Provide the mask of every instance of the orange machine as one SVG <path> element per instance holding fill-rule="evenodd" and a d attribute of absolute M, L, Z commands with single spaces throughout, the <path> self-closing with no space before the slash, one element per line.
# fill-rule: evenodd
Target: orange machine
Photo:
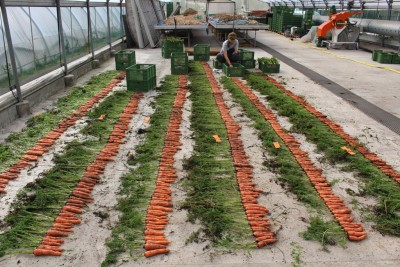
<path fill-rule="evenodd" d="M 328 48 L 337 46 L 343 44 L 354 44 L 358 37 L 359 33 L 359 29 L 353 25 L 349 22 L 349 18 L 354 15 L 361 14 L 363 13 L 359 11 L 357 12 L 342 12 L 336 13 L 331 15 L 329 20 L 325 22 L 318 27 L 317 35 L 320 40 L 326 37 L 327 33 L 332 30 L 332 42 L 328 42 L 329 44 Z"/>

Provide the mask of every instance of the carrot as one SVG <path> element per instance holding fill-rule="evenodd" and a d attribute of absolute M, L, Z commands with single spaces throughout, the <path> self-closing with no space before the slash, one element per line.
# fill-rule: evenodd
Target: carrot
<path fill-rule="evenodd" d="M 165 237 L 159 236 L 145 236 L 145 240 L 148 241 L 148 240 L 155 241 L 168 241 Z"/>
<path fill-rule="evenodd" d="M 167 212 L 158 210 L 148 210 L 148 214 L 154 215 L 157 216 L 162 216 L 160 217 L 165 216 L 167 215 Z"/>
<path fill-rule="evenodd" d="M 82 212 L 83 211 L 79 208 L 74 207 L 70 206 L 65 206 L 61 209 L 64 211 L 73 212 L 71 213 L 81 214 Z"/>
<path fill-rule="evenodd" d="M 69 197 L 68 202 L 80 204 L 85 204 L 85 202 L 81 200 L 72 198 L 70 198 Z"/>
<path fill-rule="evenodd" d="M 71 219 L 78 219 L 78 218 L 75 214 L 67 212 L 60 212 L 58 215 L 59 217 Z"/>
<path fill-rule="evenodd" d="M 366 236 L 366 233 L 364 232 L 348 231 L 348 235 L 351 236 L 355 236 L 359 237 L 362 236 Z"/>
<path fill-rule="evenodd" d="M 61 252 L 57 251 L 50 250 L 46 249 L 35 249 L 33 253 L 36 256 L 61 256 Z"/>
<path fill-rule="evenodd" d="M 146 235 L 150 235 L 151 237 L 151 235 L 158 236 L 164 236 L 164 232 L 160 231 L 148 230 L 146 230 L 144 234 Z"/>
<path fill-rule="evenodd" d="M 58 223 L 64 223 L 73 224 L 78 225 L 76 224 L 81 224 L 81 221 L 79 219 L 71 217 L 71 219 L 69 218 L 56 218 L 55 222 Z"/>
<path fill-rule="evenodd" d="M 64 240 L 61 238 L 49 236 L 45 236 L 43 239 L 43 240 L 55 242 L 60 243 L 64 243 Z"/>
<path fill-rule="evenodd" d="M 55 226 L 53 225 L 51 229 L 52 230 L 63 232 L 68 233 L 70 233 L 74 231 L 70 228 L 66 228 Z"/>
<path fill-rule="evenodd" d="M 67 237 L 68 235 L 69 234 L 58 230 L 48 230 L 47 234 L 50 236 L 59 237 Z"/>
<path fill-rule="evenodd" d="M 167 227 L 164 225 L 157 225 L 150 223 L 146 223 L 146 230 L 163 230 Z"/>
<path fill-rule="evenodd" d="M 261 231 L 254 231 L 253 234 L 256 238 L 257 237 L 270 236 L 274 234 L 271 232 L 269 232 L 265 230 Z"/>
<path fill-rule="evenodd" d="M 40 245 L 39 244 L 38 248 L 39 249 L 45 249 L 55 251 L 63 252 L 65 250 L 57 246 Z"/>
<path fill-rule="evenodd" d="M 62 243 L 46 240 L 42 240 L 41 243 L 41 245 L 52 246 L 60 246 L 61 244 Z"/>
<path fill-rule="evenodd" d="M 352 241 L 360 241 L 365 239 L 366 237 L 366 235 L 359 236 L 355 236 L 349 235 L 349 240 Z"/>
<path fill-rule="evenodd" d="M 41 244 L 45 245 L 54 246 L 59 246 L 63 243 L 61 242 L 57 242 L 57 241 L 46 238 L 42 238 L 44 239 L 41 242 Z"/>
<path fill-rule="evenodd" d="M 147 241 L 144 247 L 146 251 L 160 249 L 165 249 L 166 247 L 166 245 L 159 244 L 148 242 Z"/>
<path fill-rule="evenodd" d="M 278 241 L 274 238 L 272 238 L 270 239 L 264 240 L 257 243 L 257 246 L 260 248 L 266 246 L 264 245 L 272 244 Z"/>
<path fill-rule="evenodd" d="M 144 254 L 145 257 L 150 257 L 161 254 L 166 254 L 170 252 L 170 250 L 165 248 L 166 249 L 159 249 L 148 251 L 147 250 Z"/>
<path fill-rule="evenodd" d="M 265 236 L 256 237 L 256 241 L 259 242 L 270 239 L 274 239 L 275 238 L 275 234 L 271 233 L 267 234 L 263 235 Z"/>
<path fill-rule="evenodd" d="M 74 226 L 70 223 L 64 223 L 66 222 L 59 223 L 55 222 L 57 223 L 53 224 L 53 226 L 61 228 L 64 228 L 69 229 L 73 227 Z"/>

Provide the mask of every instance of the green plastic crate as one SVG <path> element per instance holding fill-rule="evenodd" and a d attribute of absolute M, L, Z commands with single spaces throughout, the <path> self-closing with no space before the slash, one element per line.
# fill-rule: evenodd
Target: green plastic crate
<path fill-rule="evenodd" d="M 280 64 L 266 64 L 260 63 L 259 65 L 259 69 L 264 73 L 279 73 L 280 71 Z"/>
<path fill-rule="evenodd" d="M 184 51 L 184 47 L 183 45 L 179 47 L 163 47 L 162 50 L 162 57 L 165 58 L 171 58 L 171 54 L 176 52 L 183 53 Z"/>
<path fill-rule="evenodd" d="M 400 54 L 398 54 L 394 53 L 392 56 L 392 64 L 400 64 Z"/>
<path fill-rule="evenodd" d="M 116 70 L 124 70 L 129 67 L 135 64 L 136 64 L 135 53 L 135 51 L 128 50 L 124 50 L 116 53 L 115 56 Z"/>
<path fill-rule="evenodd" d="M 196 44 L 194 47 L 194 55 L 209 55 L 210 53 L 210 45 L 206 44 Z"/>
<path fill-rule="evenodd" d="M 254 52 L 252 51 L 247 50 L 243 49 L 239 49 L 240 53 L 239 56 L 240 60 L 254 60 Z"/>
<path fill-rule="evenodd" d="M 153 77 L 148 80 L 144 81 L 139 81 L 127 80 L 127 90 L 129 91 L 142 92 L 146 92 L 155 88 L 156 86 L 156 77 Z"/>
<path fill-rule="evenodd" d="M 210 60 L 210 56 L 209 54 L 207 55 L 194 55 L 194 61 L 208 61 Z"/>
<path fill-rule="evenodd" d="M 184 41 L 185 40 L 181 39 L 180 40 L 172 42 L 165 40 L 163 41 L 162 46 L 162 57 L 165 58 L 171 58 L 171 53 L 175 52 L 179 52 L 183 53 L 184 51 Z"/>
<path fill-rule="evenodd" d="M 147 81 L 151 79 L 156 77 L 156 65 L 152 64 L 136 64 L 126 69 L 126 77 L 127 81 L 131 80 L 132 81 Z"/>
<path fill-rule="evenodd" d="M 188 66 L 186 65 L 178 65 L 174 66 L 171 66 L 171 74 L 174 75 L 179 75 L 188 74 L 189 70 L 188 72 Z"/>
<path fill-rule="evenodd" d="M 162 47 L 165 48 L 179 48 L 183 46 L 184 46 L 184 41 L 183 39 L 172 41 L 168 41 L 167 39 L 163 39 L 165 40 L 162 40 Z"/>
<path fill-rule="evenodd" d="M 378 54 L 383 52 L 383 50 L 373 50 L 372 57 L 373 61 L 377 61 Z"/>
<path fill-rule="evenodd" d="M 255 68 L 256 64 L 256 60 L 243 60 L 239 62 L 241 63 L 240 64 L 244 66 L 244 68 L 249 69 Z"/>
<path fill-rule="evenodd" d="M 178 52 L 175 52 L 171 53 L 171 66 L 182 65 L 188 66 L 188 54 L 186 53 Z"/>
<path fill-rule="evenodd" d="M 386 52 L 381 52 L 383 53 L 378 53 L 377 57 L 377 61 L 380 63 L 387 64 L 391 64 L 392 62 L 392 57 L 393 57 L 392 53 Z"/>
<path fill-rule="evenodd" d="M 213 67 L 216 69 L 222 69 L 223 67 L 223 63 L 219 62 L 216 58 L 213 60 Z"/>
<path fill-rule="evenodd" d="M 223 65 L 223 71 L 227 77 L 243 77 L 244 75 L 245 69 L 241 64 L 237 63 L 233 63 L 233 67 L 229 67 L 225 62 Z"/>

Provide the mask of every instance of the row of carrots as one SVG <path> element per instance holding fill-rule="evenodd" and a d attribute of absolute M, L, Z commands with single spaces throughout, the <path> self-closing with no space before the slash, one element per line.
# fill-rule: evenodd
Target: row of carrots
<path fill-rule="evenodd" d="M 351 136 L 344 131 L 341 126 L 327 118 L 327 116 L 317 110 L 309 104 L 307 102 L 304 98 L 298 96 L 288 90 L 282 85 L 274 79 L 268 76 L 262 75 L 265 79 L 272 83 L 286 94 L 303 106 L 307 110 L 318 118 L 322 122 L 348 142 L 351 146 L 356 147 L 356 150 L 378 167 L 381 171 L 399 183 L 400 183 L 400 175 L 394 170 L 392 166 L 388 164 L 383 160 L 379 158 L 376 154 L 371 152 L 365 147 L 358 143 L 356 139 Z"/>
<path fill-rule="evenodd" d="M 126 133 L 129 129 L 129 125 L 134 113 L 136 113 L 139 102 L 143 95 L 142 93 L 135 93 L 119 118 L 118 122 L 114 126 L 113 130 L 110 135 L 107 145 L 103 148 L 94 161 L 86 169 L 82 177 L 68 199 L 66 203 L 56 218 L 51 228 L 42 239 L 39 245 L 33 252 L 35 256 L 44 256 L 48 255 L 55 256 L 60 256 L 63 250 L 61 246 L 64 241 L 63 238 L 73 232 L 73 226 L 81 223 L 77 215 L 82 213 L 85 205 L 93 201 L 91 194 L 92 191 L 100 179 L 100 175 L 103 174 L 108 162 L 113 161 L 119 150 L 120 145 L 124 143 L 123 139 L 126 137 Z"/>
<path fill-rule="evenodd" d="M 33 165 L 34 163 L 38 161 L 41 156 L 48 151 L 48 148 L 52 147 L 54 144 L 67 129 L 75 124 L 75 122 L 87 114 L 88 110 L 92 108 L 97 103 L 98 103 L 110 93 L 117 83 L 124 79 L 125 75 L 125 72 L 123 72 L 117 76 L 106 86 L 99 92 L 69 116 L 63 120 L 52 130 L 44 137 L 40 140 L 21 157 L 19 161 L 0 174 L 0 193 L 6 193 L 6 187 L 9 181 L 18 178 L 20 173 L 26 168 Z"/>
<path fill-rule="evenodd" d="M 180 141 L 181 135 L 180 126 L 182 121 L 183 107 L 186 101 L 187 87 L 187 79 L 185 75 L 180 75 L 179 78 L 177 95 L 174 102 L 165 139 L 156 182 L 156 186 L 149 205 L 145 221 L 145 250 L 144 257 L 150 257 L 161 254 L 166 254 L 171 251 L 166 247 L 170 243 L 166 237 L 164 231 L 168 222 L 168 213 L 172 212 L 172 202 L 170 184 L 176 181 L 177 175 L 174 165 L 175 161 L 174 156 L 179 151 L 182 144 Z"/>
<path fill-rule="evenodd" d="M 354 218 L 350 215 L 351 211 L 338 196 L 333 193 L 330 183 L 322 175 L 322 169 L 316 167 L 309 157 L 307 152 L 303 151 L 300 147 L 301 143 L 297 140 L 292 135 L 287 133 L 279 123 L 275 114 L 263 104 L 255 94 L 237 78 L 232 79 L 236 84 L 241 89 L 270 124 L 274 130 L 283 141 L 293 154 L 296 160 L 302 168 L 319 194 L 326 204 L 328 208 L 347 234 L 350 241 L 359 241 L 365 239 L 367 235 L 362 228 L 361 224 L 354 222 Z"/>
<path fill-rule="evenodd" d="M 228 138 L 232 151 L 233 160 L 242 201 L 249 224 L 256 239 L 257 245 L 259 247 L 263 247 L 268 244 L 272 244 L 277 241 L 275 234 L 270 228 L 271 224 L 268 218 L 264 217 L 270 212 L 266 207 L 259 205 L 257 199 L 262 190 L 256 189 L 253 180 L 253 167 L 249 161 L 245 151 L 240 132 L 241 127 L 234 120 L 230 114 L 229 109 L 226 105 L 222 96 L 222 92 L 214 76 L 212 70 L 208 64 L 203 62 L 203 67 L 211 85 L 215 100 L 219 109 L 222 118 L 227 128 Z"/>

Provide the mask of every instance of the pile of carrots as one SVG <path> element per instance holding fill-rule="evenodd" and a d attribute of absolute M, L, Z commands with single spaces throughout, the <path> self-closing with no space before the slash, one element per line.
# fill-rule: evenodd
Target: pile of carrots
<path fill-rule="evenodd" d="M 183 107 L 186 101 L 187 87 L 187 79 L 185 75 L 180 75 L 179 78 L 177 95 L 174 101 L 173 107 L 165 139 L 156 182 L 156 186 L 151 199 L 147 212 L 145 224 L 145 243 L 144 247 L 146 251 L 144 254 L 145 257 L 150 257 L 161 254 L 166 254 L 171 251 L 166 247 L 170 243 L 165 236 L 164 231 L 168 222 L 168 213 L 173 211 L 170 184 L 176 181 L 177 175 L 174 166 L 175 159 L 174 158 L 175 154 L 179 151 L 182 144 L 180 141 L 181 135 L 180 126 L 182 121 Z"/>
<path fill-rule="evenodd" d="M 265 118 L 271 125 L 274 130 L 287 146 L 293 154 L 296 160 L 302 168 L 321 197 L 325 202 L 328 208 L 347 234 L 350 241 L 359 241 L 365 239 L 367 235 L 363 230 L 361 224 L 353 222 L 354 218 L 350 215 L 351 211 L 343 202 L 341 199 L 332 192 L 331 186 L 322 175 L 322 169 L 316 168 L 308 156 L 308 153 L 299 148 L 301 143 L 285 131 L 279 123 L 276 116 L 272 111 L 265 107 L 255 94 L 237 78 L 232 79 L 236 84 L 246 95 Z"/>
<path fill-rule="evenodd" d="M 139 102 L 143 95 L 142 93 L 137 93 L 133 95 L 131 100 L 125 108 L 109 137 L 108 143 L 102 150 L 91 165 L 87 167 L 84 174 L 68 199 L 65 205 L 57 216 L 53 225 L 47 233 L 33 253 L 37 256 L 43 256 L 47 255 L 56 256 L 60 256 L 63 250 L 59 247 L 65 241 L 61 238 L 68 236 L 73 230 L 73 225 L 81 223 L 77 214 L 81 214 L 85 205 L 93 201 L 91 193 L 95 185 L 100 179 L 100 175 L 103 174 L 106 166 L 109 161 L 113 161 L 119 150 L 120 145 L 124 143 L 123 139 L 126 137 L 126 133 L 129 129 L 129 125 L 134 113 L 136 113 Z"/>
<path fill-rule="evenodd" d="M 332 130 L 339 135 L 352 146 L 356 147 L 356 150 L 369 160 L 375 165 L 384 173 L 399 183 L 400 183 L 400 175 L 395 171 L 391 165 L 387 164 L 384 160 L 380 159 L 377 155 L 371 152 L 365 147 L 358 143 L 355 138 L 352 137 L 343 130 L 341 126 L 333 122 L 325 115 L 317 110 L 309 104 L 307 102 L 304 98 L 298 96 L 288 90 L 282 85 L 274 79 L 268 76 L 263 75 L 263 77 L 285 93 L 300 104 L 307 110 L 318 118 L 322 122 L 326 124 Z"/>
<path fill-rule="evenodd" d="M 222 118 L 227 129 L 229 143 L 230 143 L 232 151 L 232 155 L 243 206 L 248 220 L 256 240 L 258 247 L 263 247 L 268 244 L 272 244 L 276 242 L 275 233 L 270 230 L 271 223 L 268 221 L 270 220 L 264 217 L 269 213 L 268 209 L 263 206 L 259 205 L 257 199 L 262 190 L 256 189 L 253 180 L 253 167 L 250 163 L 246 154 L 239 130 L 242 129 L 234 120 L 230 114 L 229 110 L 224 101 L 222 95 L 223 94 L 214 76 L 212 70 L 208 64 L 203 62 L 203 67 L 211 85 L 215 100 L 219 109 Z"/>
<path fill-rule="evenodd" d="M 98 93 L 90 99 L 84 104 L 79 108 L 73 112 L 74 113 L 63 120 L 51 131 L 44 137 L 35 144 L 35 146 L 28 150 L 24 156 L 22 156 L 20 160 L 12 166 L 0 174 L 0 193 L 6 193 L 5 189 L 7 185 L 10 180 L 17 179 L 22 170 L 34 164 L 34 162 L 37 162 L 42 155 L 47 152 L 50 147 L 54 145 L 54 144 L 67 129 L 75 124 L 75 122 L 87 114 L 88 110 L 92 108 L 96 103 L 98 103 L 110 93 L 117 83 L 118 84 L 125 76 L 125 72 L 123 72 L 117 76 L 106 86 Z"/>

